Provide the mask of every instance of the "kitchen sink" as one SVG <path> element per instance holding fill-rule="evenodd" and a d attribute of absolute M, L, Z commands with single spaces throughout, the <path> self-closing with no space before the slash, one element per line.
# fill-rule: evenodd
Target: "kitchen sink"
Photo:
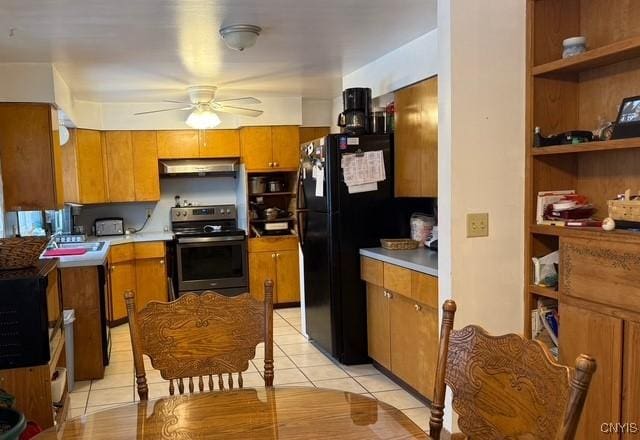
<path fill-rule="evenodd" d="M 77 243 L 64 243 L 58 244 L 58 248 L 64 249 L 67 248 L 79 249 L 77 248 L 85 249 L 89 252 L 97 252 L 102 250 L 106 242 L 99 241 L 101 242 L 93 242 L 89 243 L 85 242 Z"/>

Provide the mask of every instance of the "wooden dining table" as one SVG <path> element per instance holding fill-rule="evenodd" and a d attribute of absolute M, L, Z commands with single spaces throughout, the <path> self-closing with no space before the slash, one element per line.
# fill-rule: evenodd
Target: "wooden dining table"
<path fill-rule="evenodd" d="M 379 439 L 428 439 L 429 437 L 401 411 L 385 403 L 362 395 L 341 391 L 307 387 L 283 387 L 279 388 L 250 388 L 176 396 L 124 405 L 69 420 L 57 429 L 52 428 L 40 434 L 38 440 L 64 439 L 68 440 L 85 439 L 164 439 L 187 440 L 214 439 L 279 439 L 284 440 L 329 439 L 354 440 Z"/>

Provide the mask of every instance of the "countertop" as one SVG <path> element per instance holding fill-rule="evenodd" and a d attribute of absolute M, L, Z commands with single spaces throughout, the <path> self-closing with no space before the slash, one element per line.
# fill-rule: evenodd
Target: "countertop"
<path fill-rule="evenodd" d="M 429 275 L 438 277 L 438 255 L 436 251 L 429 250 L 423 247 L 412 250 L 388 250 L 380 247 L 368 248 L 360 249 L 360 255 L 368 257 Z"/>
<path fill-rule="evenodd" d="M 106 242 L 101 251 L 89 251 L 82 255 L 58 257 L 42 257 L 42 259 L 51 258 L 58 258 L 58 268 L 62 269 L 66 268 L 96 266 L 102 265 L 106 260 L 111 246 L 120 244 L 141 242 L 160 241 L 168 241 L 173 240 L 174 236 L 172 232 L 156 231 L 151 231 L 125 235 L 121 236 L 109 236 L 101 237 L 91 236 L 87 237 L 87 242 Z"/>
<path fill-rule="evenodd" d="M 87 242 L 95 242 L 104 241 L 109 243 L 112 245 L 141 242 L 160 241 L 170 241 L 174 239 L 174 234 L 170 231 L 151 231 L 147 232 L 141 232 L 115 236 L 91 236 L 87 237 Z"/>

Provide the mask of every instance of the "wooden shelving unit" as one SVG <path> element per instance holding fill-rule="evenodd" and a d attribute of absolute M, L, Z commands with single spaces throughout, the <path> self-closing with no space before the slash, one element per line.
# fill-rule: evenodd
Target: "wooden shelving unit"
<path fill-rule="evenodd" d="M 255 210 L 253 204 L 261 200 L 264 208 L 276 207 L 288 212 L 295 213 L 298 178 L 297 171 L 285 171 L 280 170 L 269 172 L 248 172 L 248 179 L 257 176 L 264 177 L 268 180 L 273 178 L 283 182 L 285 191 L 273 192 L 248 193 L 248 201 L 249 213 L 248 217 L 250 238 L 261 237 L 272 237 L 293 236 L 297 236 L 297 219 L 295 215 L 269 220 L 262 218 L 257 218 L 250 213 Z M 255 231 L 260 230 L 268 223 L 279 222 L 286 222 L 290 223 L 289 233 L 280 235 L 262 234 L 258 235 Z"/>
<path fill-rule="evenodd" d="M 543 133 L 559 133 L 570 130 L 597 130 L 603 123 L 615 121 L 622 99 L 640 94 L 640 10 L 636 2 L 613 2 L 609 0 L 527 0 L 526 155 L 526 187 L 523 327 L 527 336 L 531 337 L 532 312 L 540 298 L 549 298 L 559 303 L 559 363 L 572 366 L 579 354 L 588 353 L 597 363 L 576 435 L 580 439 L 611 437 L 600 432 L 600 421 L 622 422 L 640 417 L 640 390 L 637 372 L 640 367 L 640 346 L 637 342 L 640 329 L 640 233 L 621 230 L 607 232 L 599 228 L 573 228 L 535 224 L 537 192 L 572 189 L 588 197 L 595 208 L 597 218 L 608 217 L 607 201 L 628 189 L 640 190 L 640 138 L 634 138 L 537 148 L 533 147 L 534 129 L 539 126 Z M 559 249 L 559 291 L 533 285 L 533 257 L 539 257 Z M 562 40 L 579 35 L 586 37 L 587 52 L 562 60 Z"/>

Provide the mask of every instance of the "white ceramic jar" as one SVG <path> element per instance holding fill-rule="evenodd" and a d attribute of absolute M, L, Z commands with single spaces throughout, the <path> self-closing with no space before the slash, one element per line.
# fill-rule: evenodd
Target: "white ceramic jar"
<path fill-rule="evenodd" d="M 586 51 L 586 38 L 583 36 L 576 36 L 578 37 L 573 37 L 563 40 L 563 51 L 562 58 L 568 58 L 577 55 Z"/>

